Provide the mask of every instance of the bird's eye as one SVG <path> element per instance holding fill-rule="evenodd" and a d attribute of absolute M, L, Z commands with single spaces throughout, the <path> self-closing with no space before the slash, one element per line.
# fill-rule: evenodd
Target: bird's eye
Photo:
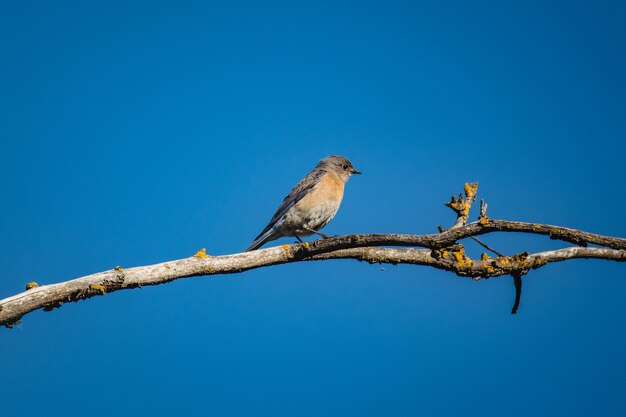
<path fill-rule="evenodd" d="M 345 164 L 342 166 L 344 170 L 347 170 L 348 169 L 348 165 L 346 164 Z"/>

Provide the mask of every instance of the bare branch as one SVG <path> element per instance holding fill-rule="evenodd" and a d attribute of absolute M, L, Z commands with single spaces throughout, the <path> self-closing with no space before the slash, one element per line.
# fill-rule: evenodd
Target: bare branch
<path fill-rule="evenodd" d="M 473 236 L 470 236 L 470 238 L 482 246 L 486 249 L 494 253 L 498 256 L 504 257 L 505 255 L 502 253 L 491 247 L 483 242 L 477 238 Z"/>
<path fill-rule="evenodd" d="M 501 220 L 486 219 L 482 221 L 475 222 L 456 228 L 447 230 L 437 234 L 418 235 L 402 234 L 357 234 L 333 237 L 318 240 L 311 248 L 312 251 L 320 252 L 351 247 L 380 246 L 410 246 L 437 249 L 452 245 L 462 239 L 494 232 L 516 232 L 545 235 L 554 240 L 559 240 L 583 246 L 594 244 L 615 249 L 626 249 L 626 239 L 600 235 L 563 227 L 543 224 L 530 223 Z"/>
<path fill-rule="evenodd" d="M 62 283 L 33 287 L 22 293 L 0 300 L 0 325 L 11 326 L 29 312 L 42 308 L 49 311 L 67 302 L 72 302 L 121 290 L 166 283 L 177 279 L 198 276 L 237 273 L 257 268 L 293 262 L 332 259 L 355 259 L 372 263 L 409 264 L 430 266 L 476 279 L 508 275 L 518 272 L 522 274 L 546 264 L 576 258 L 596 258 L 617 261 L 626 261 L 626 250 L 574 247 L 529 255 L 525 252 L 511 256 L 473 260 L 466 256 L 462 245 L 436 249 L 358 247 L 361 242 L 361 237 L 395 243 L 405 243 L 410 235 L 401 235 L 401 240 L 390 235 L 350 235 L 318 240 L 311 243 L 288 245 L 231 255 L 211 256 L 202 251 L 191 257 L 147 266 L 124 269 L 120 267 Z M 414 242 L 423 242 L 424 236 L 412 236 Z M 356 247 L 345 247 L 345 241 L 353 243 Z"/>
<path fill-rule="evenodd" d="M 28 283 L 25 292 L 0 300 L 0 325 L 11 327 L 26 314 L 38 309 L 50 311 L 68 302 L 73 302 L 121 290 L 166 283 L 177 279 L 198 276 L 238 273 L 257 268 L 294 262 L 336 259 L 355 259 L 372 263 L 407 264 L 428 266 L 452 272 L 458 275 L 477 279 L 509 275 L 516 277 L 516 301 L 513 312 L 517 310 L 521 288 L 521 276 L 548 263 L 577 258 L 595 258 L 616 261 L 626 261 L 626 239 L 600 235 L 563 227 L 541 224 L 489 219 L 486 214 L 487 206 L 482 199 L 479 220 L 467 225 L 469 211 L 476 198 L 477 183 L 465 184 L 465 196 L 453 197 L 447 205 L 457 213 L 456 225 L 447 231 L 440 228 L 441 233 L 422 235 L 400 234 L 357 234 L 324 238 L 315 241 L 223 256 L 209 256 L 202 248 L 193 257 L 146 266 L 124 269 L 118 266 L 111 270 L 56 284 L 38 286 L 35 282 Z M 532 254 L 526 252 L 505 256 L 479 241 L 485 247 L 499 255 L 493 259 L 484 253 L 480 260 L 469 259 L 459 241 L 494 232 L 516 232 L 546 235 L 553 239 L 573 243 L 579 246 Z M 408 246 L 412 248 L 392 248 L 379 246 Z M 603 247 L 586 247 L 589 243 Z"/>
<path fill-rule="evenodd" d="M 376 248 L 372 247 L 337 250 L 329 253 L 317 255 L 301 260 L 355 259 L 371 263 L 408 264 L 430 266 L 455 273 L 460 276 L 467 276 L 477 280 L 506 275 L 519 271 L 527 272 L 531 269 L 536 269 L 550 263 L 579 258 L 594 258 L 622 262 L 626 261 L 626 250 L 617 250 L 602 248 L 592 248 L 572 247 L 551 251 L 540 252 L 533 254 L 522 253 L 507 257 L 489 258 L 478 260 L 472 260 L 466 257 L 461 244 L 453 248 L 453 252 L 443 253 L 433 255 L 433 251 L 425 249 L 401 248 Z"/>

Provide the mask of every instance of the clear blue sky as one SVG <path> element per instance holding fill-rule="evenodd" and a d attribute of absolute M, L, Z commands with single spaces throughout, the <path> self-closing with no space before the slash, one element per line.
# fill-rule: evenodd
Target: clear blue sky
<path fill-rule="evenodd" d="M 348 182 L 344 203 L 326 233 L 377 232 L 429 233 L 453 222 L 453 214 L 441 204 L 468 181 L 478 181 L 492 217 L 557 224 L 626 237 L 624 178 L 626 155 L 626 9 L 623 2 L 353 2 L 102 2 L 58 1 L 4 1 L 0 7 L 0 163 L 3 199 L 0 208 L 0 298 L 21 291 L 27 282 L 55 283 L 114 267 L 130 267 L 190 256 L 204 246 L 211 255 L 242 251 L 261 230 L 288 190 L 323 157 L 332 153 L 347 156 L 364 174 Z M 475 282 L 424 267 L 371 265 L 348 261 L 285 265 L 228 276 L 184 280 L 161 286 L 117 293 L 29 316 L 15 330 L 0 329 L 2 413 L 8 416 L 62 415 L 363 416 L 624 416 L 626 383 L 626 264 L 582 260 L 547 266 L 527 276 L 519 315 L 509 315 L 514 292 L 510 277 Z M 561 245 L 543 238 L 500 235 L 485 239 L 502 251 L 543 250 Z M 481 251 L 467 243 L 474 256 Z"/>

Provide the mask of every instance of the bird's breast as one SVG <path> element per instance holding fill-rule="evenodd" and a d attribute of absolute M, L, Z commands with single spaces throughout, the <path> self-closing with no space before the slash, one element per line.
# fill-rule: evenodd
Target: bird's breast
<path fill-rule="evenodd" d="M 320 179 L 318 184 L 304 197 L 297 204 L 303 209 L 311 209 L 322 206 L 331 205 L 338 205 L 341 203 L 343 196 L 345 183 L 335 173 L 328 172 Z"/>
<path fill-rule="evenodd" d="M 324 226 L 334 217 L 338 210 L 342 200 L 344 189 L 344 183 L 335 173 L 326 173 L 320 180 L 318 184 L 304 197 L 296 204 L 292 213 L 293 216 L 291 220 L 295 223 L 299 221 L 301 225 L 316 230 Z"/>

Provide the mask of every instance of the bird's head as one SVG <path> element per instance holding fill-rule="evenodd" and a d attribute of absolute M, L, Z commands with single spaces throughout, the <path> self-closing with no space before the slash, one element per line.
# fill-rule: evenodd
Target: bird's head
<path fill-rule="evenodd" d="M 361 174 L 361 172 L 355 169 L 350 161 L 346 158 L 341 156 L 335 155 L 330 155 L 319 162 L 317 168 L 322 169 L 336 173 L 345 183 L 349 179 L 351 175 L 356 174 Z"/>

